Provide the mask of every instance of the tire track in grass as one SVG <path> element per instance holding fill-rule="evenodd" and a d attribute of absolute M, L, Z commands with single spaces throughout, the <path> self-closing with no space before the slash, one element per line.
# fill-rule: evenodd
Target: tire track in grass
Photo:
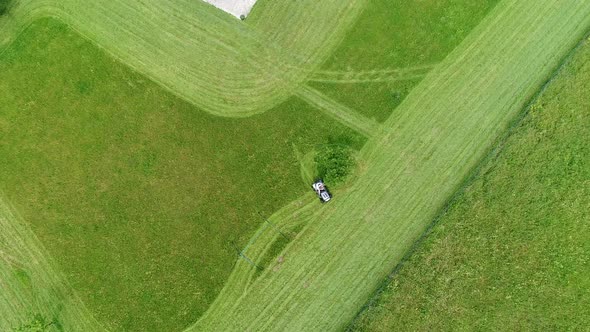
<path fill-rule="evenodd" d="M 417 67 L 389 69 L 379 69 L 367 71 L 317 71 L 312 74 L 308 81 L 324 83 L 362 83 L 389 82 L 411 80 L 422 78 L 436 66 L 434 65 L 415 66 Z"/>
<path fill-rule="evenodd" d="M 296 95 L 325 114 L 333 119 L 367 137 L 371 137 L 379 133 L 380 126 L 376 121 L 365 117 L 356 111 L 331 99 L 320 92 L 308 86 L 304 86 L 298 90 Z"/>
<path fill-rule="evenodd" d="M 266 271 L 238 298 L 219 298 L 206 314 L 192 329 L 201 331 L 228 330 L 240 331 L 283 330 L 305 331 L 342 329 L 391 270 L 444 204 L 550 74 L 590 27 L 590 2 L 575 0 L 503 0 L 458 48 L 420 83 L 399 107 L 396 115 L 385 122 L 385 131 L 370 140 L 363 150 L 368 167 L 351 189 L 321 209 L 322 213 L 311 218 L 304 233 L 285 250 L 286 259 L 280 271 Z M 239 287 L 228 283 L 227 288 Z"/>
<path fill-rule="evenodd" d="M 222 310 L 230 310 L 236 303 L 239 298 L 246 295 L 256 273 L 256 269 L 249 263 L 242 259 L 238 258 L 236 265 L 229 278 L 229 283 L 239 287 L 224 287 L 215 301 Z M 309 204 L 309 201 L 316 199 L 315 194 L 308 194 L 286 206 L 269 217 L 269 221 L 282 230 L 286 229 L 300 227 L 304 229 L 307 227 L 306 222 L 312 219 L 313 215 L 320 213 L 313 204 Z M 258 264 L 274 242 L 282 235 L 268 227 L 262 225 L 260 233 L 255 241 L 250 244 L 248 248 L 244 250 L 246 255 L 253 261 Z M 300 236 L 300 231 L 293 240 Z M 235 300 L 229 301 L 225 301 L 230 298 Z"/>

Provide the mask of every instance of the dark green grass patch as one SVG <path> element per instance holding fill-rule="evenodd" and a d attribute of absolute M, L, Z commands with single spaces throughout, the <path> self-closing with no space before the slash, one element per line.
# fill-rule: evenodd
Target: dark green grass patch
<path fill-rule="evenodd" d="M 11 4 L 12 0 L 0 0 L 0 16 L 5 15 L 6 15 Z"/>
<path fill-rule="evenodd" d="M 379 72 L 384 70 L 402 69 L 435 64 L 444 59 L 468 34 L 494 6 L 499 0 L 414 0 L 404 1 L 376 0 L 370 1 L 356 24 L 332 56 L 323 66 L 323 70 L 348 72 L 371 71 Z M 377 121 L 384 121 L 421 79 L 413 79 L 397 82 L 392 80 L 405 75 L 390 73 L 392 81 L 384 82 L 352 84 L 330 83 L 312 83 L 311 85 L 327 95 Z"/>
<path fill-rule="evenodd" d="M 590 178 L 590 45 L 586 42 L 532 106 L 528 115 L 507 140 L 498 154 L 489 159 L 477 176 L 434 227 L 429 235 L 393 278 L 377 301 L 361 316 L 352 329 L 361 331 L 424 330 L 448 331 L 455 330 L 551 331 L 586 330 L 590 324 Z"/>
<path fill-rule="evenodd" d="M 111 58 L 58 22 L 47 19 L 34 24 L 0 57 L 0 188 L 34 230 L 66 275 L 68 280 L 97 318 L 113 330 L 144 331 L 178 331 L 196 320 L 208 307 L 222 287 L 235 262 L 236 254 L 229 242 L 244 245 L 261 222 L 258 212 L 267 216 L 310 189 L 301 182 L 299 165 L 292 146 L 301 151 L 311 151 L 316 144 L 328 142 L 329 137 L 343 135 L 355 137 L 353 146 L 358 149 L 364 140 L 294 98 L 262 115 L 244 119 L 231 119 L 214 117 L 177 98 Z"/>
<path fill-rule="evenodd" d="M 357 167 L 358 160 L 355 148 L 357 144 L 354 137 L 348 136 L 340 136 L 336 137 L 329 137 L 326 143 L 322 144 L 318 144 L 310 151 L 304 154 L 300 151 L 295 151 L 300 164 L 302 182 L 308 185 L 319 179 L 323 179 L 325 183 L 331 187 L 341 185 L 351 179 Z"/>
<path fill-rule="evenodd" d="M 43 316 L 39 314 L 34 314 L 30 322 L 14 328 L 12 332 L 43 332 L 48 331 L 52 328 L 57 331 L 63 331 L 58 321 L 49 321 Z"/>
<path fill-rule="evenodd" d="M 355 161 L 351 150 L 348 146 L 328 144 L 319 148 L 314 159 L 317 168 L 318 176 L 330 185 L 335 185 L 343 183 L 350 174 L 355 165 Z"/>
<path fill-rule="evenodd" d="M 444 59 L 448 53 L 454 49 L 494 6 L 499 0 L 413 0 L 401 2 L 384 0 L 375 0 L 368 3 L 361 17 L 331 58 L 325 64 L 323 69 L 332 70 L 339 70 L 368 71 L 387 68 L 403 68 L 435 63 Z"/>

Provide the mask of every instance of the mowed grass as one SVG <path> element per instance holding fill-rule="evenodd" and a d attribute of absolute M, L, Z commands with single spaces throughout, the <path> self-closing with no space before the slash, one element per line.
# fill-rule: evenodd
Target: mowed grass
<path fill-rule="evenodd" d="M 149 331 L 177 331 L 196 320 L 217 295 L 233 267 L 237 255 L 230 243 L 243 246 L 263 221 L 257 213 L 268 216 L 310 189 L 302 180 L 294 149 L 305 152 L 333 137 L 351 136 L 357 149 L 363 144 L 363 139 L 328 119 L 302 102 L 292 99 L 263 115 L 242 119 L 219 118 L 199 110 L 122 65 L 54 19 L 42 19 L 28 28 L 0 58 L 0 187 L 25 221 L 29 223 L 87 306 L 110 330 Z"/>
<path fill-rule="evenodd" d="M 590 43 L 586 41 L 573 58 L 532 105 L 527 116 L 483 166 L 473 181 L 460 195 L 390 282 L 378 298 L 354 325 L 353 331 L 434 330 L 440 331 L 463 330 L 528 330 L 547 331 L 586 330 L 590 324 L 590 188 L 590 100 L 588 93 L 590 86 Z"/>
<path fill-rule="evenodd" d="M 383 123 L 383 131 L 369 140 L 360 153 L 366 165 L 354 184 L 318 212 L 308 216 L 306 229 L 280 253 L 284 258 L 280 266 L 263 272 L 256 280 L 247 285 L 229 282 L 210 309 L 195 326 L 194 330 L 216 331 L 221 330 L 291 330 L 296 331 L 319 330 L 338 330 L 344 328 L 388 274 L 441 210 L 530 100 L 590 27 L 590 3 L 575 1 L 549 0 L 502 0 L 465 40 L 411 92 L 392 117 Z"/>
<path fill-rule="evenodd" d="M 336 100 L 379 122 L 385 121 L 393 111 L 422 79 L 432 66 L 443 60 L 469 33 L 494 6 L 499 0 L 415 0 L 403 1 L 375 0 L 368 3 L 360 17 L 340 45 L 323 65 L 322 70 L 330 72 L 341 72 L 340 81 L 311 82 L 310 85 Z M 361 78 L 357 73 L 365 73 Z"/>
<path fill-rule="evenodd" d="M 265 112 L 287 100 L 312 71 L 316 69 L 330 54 L 362 10 L 367 0 L 351 0 L 344 3 L 337 0 L 318 1 L 314 0 L 261 0 L 245 23 L 203 1 L 187 0 L 130 0 L 122 1 L 96 0 L 90 4 L 79 0 L 14 0 L 9 15 L 0 18 L 0 49 L 9 43 L 22 27 L 42 17 L 56 17 L 121 61 L 206 112 L 227 117 L 245 117 Z"/>

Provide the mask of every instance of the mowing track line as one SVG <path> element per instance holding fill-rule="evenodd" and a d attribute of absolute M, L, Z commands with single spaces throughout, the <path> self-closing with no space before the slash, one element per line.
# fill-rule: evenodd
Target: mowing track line
<path fill-rule="evenodd" d="M 423 65 L 425 66 L 420 66 L 405 68 L 372 70 L 368 71 L 315 71 L 308 80 L 312 82 L 331 83 L 365 83 L 388 82 L 411 80 L 423 78 L 425 76 L 436 66 L 434 65 Z"/>
<path fill-rule="evenodd" d="M 365 117 L 356 111 L 331 99 L 320 92 L 308 86 L 304 86 L 298 90 L 296 95 L 311 105 L 320 110 L 330 117 L 344 125 L 367 137 L 372 137 L 378 132 L 380 125 L 374 120 Z"/>

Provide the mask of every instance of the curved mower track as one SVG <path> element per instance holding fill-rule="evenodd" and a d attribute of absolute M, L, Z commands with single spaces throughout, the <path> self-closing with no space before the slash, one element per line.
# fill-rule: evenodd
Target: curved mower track
<path fill-rule="evenodd" d="M 0 49 L 12 40 L 23 27 L 40 18 L 50 16 L 58 18 L 121 61 L 187 101 L 212 114 L 230 117 L 244 117 L 266 111 L 291 96 L 298 86 L 305 82 L 309 73 L 314 71 L 334 49 L 361 12 L 366 0 L 349 1 L 345 4 L 336 0 L 316 1 L 310 0 L 290 1 L 286 0 L 261 2 L 256 8 L 252 20 L 244 23 L 202 1 L 186 0 L 129 0 L 125 1 L 31 0 L 16 0 L 9 16 L 0 19 L 0 29 L 5 35 L 0 37 Z"/>

